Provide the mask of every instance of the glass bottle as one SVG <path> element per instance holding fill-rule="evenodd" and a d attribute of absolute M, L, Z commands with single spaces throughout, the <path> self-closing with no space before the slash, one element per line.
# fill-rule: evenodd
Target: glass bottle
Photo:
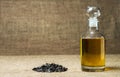
<path fill-rule="evenodd" d="M 87 32 L 84 34 L 82 36 L 80 40 L 80 46 L 81 62 L 81 67 L 82 71 L 89 71 L 93 72 L 98 71 L 104 71 L 105 67 L 105 43 L 104 36 L 99 32 L 98 27 L 98 19 L 96 19 L 100 16 L 100 12 L 99 8 L 92 6 L 91 7 L 89 6 L 87 10 L 87 16 L 89 17 L 88 21 L 89 19 L 89 23 Z"/>

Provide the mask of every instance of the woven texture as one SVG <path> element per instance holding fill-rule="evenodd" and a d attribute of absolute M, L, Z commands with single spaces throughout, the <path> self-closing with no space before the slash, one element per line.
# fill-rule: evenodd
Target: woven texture
<path fill-rule="evenodd" d="M 120 43 L 119 44 L 120 36 L 120 0 L 0 0 L 0 55 L 24 55 L 51 54 L 79 54 L 79 42 L 80 36 L 85 30 L 86 32 L 88 22 L 86 14 L 85 15 L 87 6 L 92 5 L 94 5 L 100 7 L 102 12 L 102 16 L 100 18 L 99 17 L 100 21 L 99 27 L 101 32 L 105 35 L 106 39 L 106 47 L 107 53 L 120 53 L 120 47 L 119 49 Z"/>
<path fill-rule="evenodd" d="M 102 72 L 82 72 L 81 69 L 80 63 L 80 59 L 79 55 L 40 55 L 38 56 L 0 56 L 0 67 L 1 65 L 0 72 L 0 77 L 120 77 L 120 55 L 107 55 L 106 58 L 106 71 Z M 41 65 L 47 63 L 45 62 L 51 63 L 55 63 L 60 64 L 68 68 L 68 71 L 60 73 L 59 72 L 55 73 L 46 73 L 36 72 L 32 70 L 34 67 L 41 66 Z"/>

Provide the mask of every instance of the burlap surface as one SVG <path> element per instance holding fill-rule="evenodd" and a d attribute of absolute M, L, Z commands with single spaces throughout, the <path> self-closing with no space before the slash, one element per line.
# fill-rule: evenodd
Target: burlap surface
<path fill-rule="evenodd" d="M 106 71 L 102 72 L 82 72 L 81 69 L 80 63 L 80 59 L 79 55 L 41 55 L 37 56 L 0 56 L 0 77 L 120 77 L 120 55 L 107 55 L 106 58 Z M 61 73 L 41 73 L 33 71 L 32 70 L 33 67 L 42 66 L 40 65 L 44 64 L 47 63 L 55 63 L 60 64 L 68 68 L 68 71 Z"/>
<path fill-rule="evenodd" d="M 107 53 L 120 53 L 120 47 L 119 49 L 120 43 L 119 44 L 120 36 L 120 13 L 119 15 L 120 9 L 120 0 L 0 0 L 0 55 L 31 55 L 36 54 L 34 55 L 41 54 L 79 54 L 79 39 L 81 35 L 85 30 L 86 32 L 88 21 L 87 22 L 86 10 L 87 6 L 92 5 L 93 5 L 97 6 L 101 8 L 101 14 L 99 27 L 101 32 L 105 35 L 106 39 L 106 47 Z"/>

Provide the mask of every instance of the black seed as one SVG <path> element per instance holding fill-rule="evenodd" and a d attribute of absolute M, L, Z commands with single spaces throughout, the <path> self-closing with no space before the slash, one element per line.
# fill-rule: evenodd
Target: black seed
<path fill-rule="evenodd" d="M 39 72 L 42 72 L 42 68 L 33 68 L 32 70 Z"/>
<path fill-rule="evenodd" d="M 31 69 L 38 72 L 63 72 L 68 70 L 68 68 L 66 68 L 61 65 L 53 63 L 49 64 L 51 63 L 45 63 L 47 64 L 43 64 L 42 66 Z"/>

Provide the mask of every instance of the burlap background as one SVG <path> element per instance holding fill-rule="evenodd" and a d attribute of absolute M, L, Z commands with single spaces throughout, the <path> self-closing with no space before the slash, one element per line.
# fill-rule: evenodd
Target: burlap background
<path fill-rule="evenodd" d="M 99 27 L 101 32 L 105 35 L 106 39 L 106 47 L 107 53 L 120 53 L 120 41 L 119 43 L 120 37 L 120 0 L 0 0 L 0 55 L 27 55 L 48 54 L 79 54 L 79 39 L 81 34 L 86 30 L 87 26 L 87 16 L 85 15 L 87 6 L 92 5 L 94 5 L 100 7 L 102 11 L 101 10 L 102 14 L 100 18 L 100 22 Z"/>

